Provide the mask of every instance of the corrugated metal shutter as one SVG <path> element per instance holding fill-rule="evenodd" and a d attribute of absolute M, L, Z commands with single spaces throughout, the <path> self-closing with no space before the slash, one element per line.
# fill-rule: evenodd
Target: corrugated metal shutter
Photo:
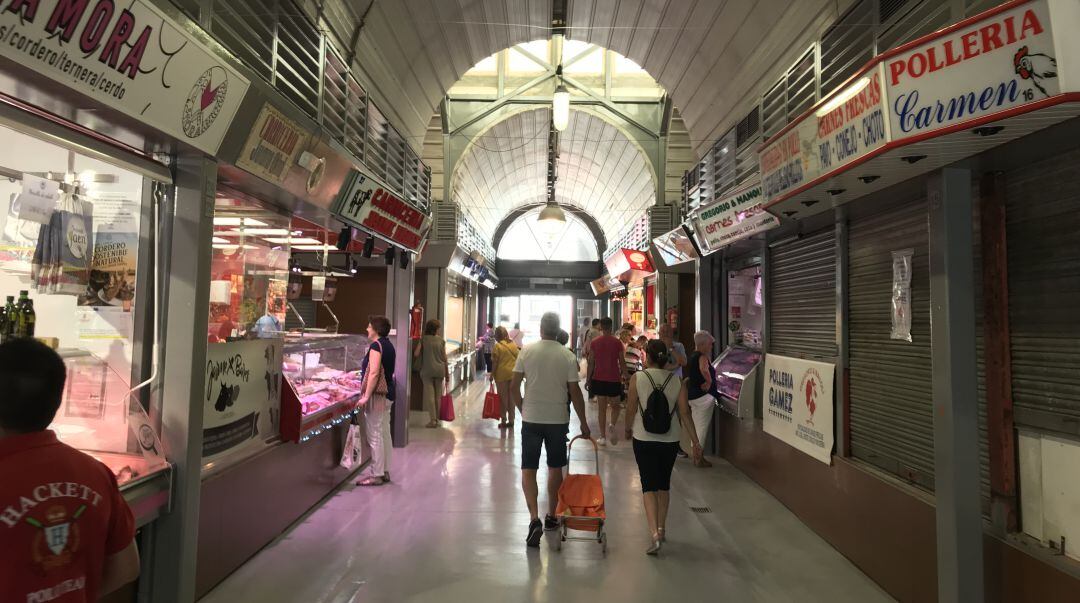
<path fill-rule="evenodd" d="M 1007 234 L 1010 320 L 1015 423 L 1080 436 L 1080 320 L 1077 313 L 1080 303 L 1080 183 L 1075 174 L 1080 152 L 1075 151 L 1007 173 Z"/>
<path fill-rule="evenodd" d="M 835 229 L 829 228 L 770 249 L 768 269 L 769 291 L 767 301 L 767 314 L 769 325 L 767 346 L 769 352 L 789 356 L 832 360 L 837 356 L 836 333 L 836 274 Z"/>
<path fill-rule="evenodd" d="M 934 456 L 931 381 L 930 306 L 927 204 L 924 198 L 890 211 L 851 220 L 849 234 L 849 298 L 850 439 L 852 456 L 932 491 L 934 487 Z M 914 249 L 911 290 L 912 306 L 912 342 L 890 340 L 892 264 L 891 251 Z"/>

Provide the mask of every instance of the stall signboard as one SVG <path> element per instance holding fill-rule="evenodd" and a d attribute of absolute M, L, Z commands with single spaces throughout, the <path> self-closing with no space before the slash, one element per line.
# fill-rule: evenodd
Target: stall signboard
<path fill-rule="evenodd" d="M 1061 92 L 1048 3 L 1044 0 L 1020 4 L 891 57 L 884 60 L 892 139 L 901 140 L 1054 96 Z"/>
<path fill-rule="evenodd" d="M 761 183 L 756 182 L 748 186 L 735 191 L 717 202 L 699 210 L 691 219 L 696 240 L 703 254 L 709 254 L 719 250 L 726 246 L 777 226 L 779 222 L 776 217 L 764 210 L 762 206 L 764 201 Z"/>
<path fill-rule="evenodd" d="M 611 278 L 617 281 L 635 281 L 655 272 L 655 268 L 646 252 L 632 249 L 619 249 L 605 261 L 605 265 Z"/>
<path fill-rule="evenodd" d="M 202 452 L 204 459 L 217 456 L 252 441 L 264 441 L 276 434 L 280 401 L 282 364 L 282 340 L 277 338 L 208 344 L 204 387 L 201 393 L 204 419 Z"/>
<path fill-rule="evenodd" d="M 669 267 L 695 260 L 700 256 L 684 225 L 680 225 L 673 230 L 653 239 L 653 245 L 663 265 Z"/>
<path fill-rule="evenodd" d="M 0 55 L 73 89 L 214 156 L 250 82 L 222 61 L 183 28 L 146 0 L 132 0 L 121 5 L 110 0 L 73 2 L 68 0 L 12 0 L 0 12 Z"/>
<path fill-rule="evenodd" d="M 286 117 L 268 102 L 263 108 L 235 165 L 274 184 L 282 185 L 297 157 L 307 144 L 308 134 L 304 129 Z"/>
<path fill-rule="evenodd" d="M 763 405 L 763 427 L 764 431 L 823 463 L 830 464 L 834 440 L 834 417 L 833 386 L 835 368 L 833 364 L 767 354 L 765 361 L 765 393 Z"/>
<path fill-rule="evenodd" d="M 797 122 L 771 139 L 759 154 L 764 200 L 772 200 L 799 188 L 823 176 L 839 170 L 887 143 L 887 131 L 881 66 L 878 65 L 833 95 L 813 113 L 807 113 Z"/>
<path fill-rule="evenodd" d="M 405 249 L 415 252 L 420 248 L 430 225 L 430 218 L 424 212 L 401 199 L 379 180 L 362 171 L 354 169 L 348 178 L 331 207 L 332 213 L 345 223 L 387 240 Z"/>

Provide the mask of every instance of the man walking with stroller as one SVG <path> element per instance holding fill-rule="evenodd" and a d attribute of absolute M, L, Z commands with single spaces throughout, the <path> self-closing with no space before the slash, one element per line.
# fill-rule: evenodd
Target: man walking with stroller
<path fill-rule="evenodd" d="M 510 393 L 522 416 L 521 440 L 522 488 L 530 514 L 530 523 L 526 542 L 529 547 L 538 547 L 544 530 L 556 530 L 559 524 L 554 516 L 563 476 L 562 472 L 568 461 L 566 448 L 570 416 L 566 402 L 568 393 L 580 422 L 582 436 L 588 438 L 590 434 L 582 393 L 578 384 L 578 366 L 570 353 L 556 339 L 560 330 L 559 317 L 555 312 L 544 313 L 540 323 L 541 341 L 525 347 L 517 357 Z M 548 512 L 543 523 L 539 518 L 537 474 L 541 447 L 546 450 L 548 470 Z M 520 393 L 523 380 L 525 384 L 524 399 Z"/>

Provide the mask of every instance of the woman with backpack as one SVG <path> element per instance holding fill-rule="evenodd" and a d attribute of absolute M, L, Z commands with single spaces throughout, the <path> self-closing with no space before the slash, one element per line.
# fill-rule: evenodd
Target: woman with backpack
<path fill-rule="evenodd" d="M 645 552 L 649 555 L 657 555 L 665 538 L 665 527 L 670 498 L 670 480 L 679 447 L 682 429 L 687 429 L 692 442 L 694 458 L 700 458 L 702 451 L 688 403 L 686 386 L 673 372 L 663 368 L 669 364 L 669 351 L 662 340 L 652 340 L 646 346 L 646 368 L 632 376 L 628 392 L 628 411 L 635 414 L 632 426 L 627 420 L 626 438 L 633 438 L 633 449 L 638 466 L 645 510 L 653 543 Z M 673 417 L 677 410 L 678 418 Z"/>

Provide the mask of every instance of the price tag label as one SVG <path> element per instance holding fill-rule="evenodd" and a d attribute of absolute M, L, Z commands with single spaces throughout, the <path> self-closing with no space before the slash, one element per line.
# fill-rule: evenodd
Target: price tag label
<path fill-rule="evenodd" d="M 19 212 L 18 216 L 20 220 L 45 224 L 49 222 L 60 196 L 60 186 L 58 182 L 30 175 L 24 175 L 22 181 L 22 191 L 18 198 Z"/>

